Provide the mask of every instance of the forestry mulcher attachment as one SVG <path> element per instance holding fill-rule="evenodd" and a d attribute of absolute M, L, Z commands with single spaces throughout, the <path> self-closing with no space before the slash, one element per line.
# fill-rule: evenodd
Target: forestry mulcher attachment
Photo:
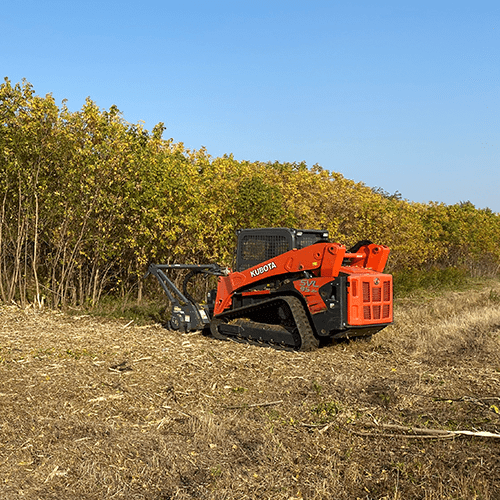
<path fill-rule="evenodd" d="M 388 247 L 362 240 L 349 250 L 337 243 L 329 243 L 327 231 L 278 228 L 237 230 L 238 241 L 235 272 L 216 264 L 198 265 L 164 265 L 150 264 L 146 275 L 155 275 L 173 305 L 169 327 L 183 332 L 206 329 L 217 339 L 229 339 L 289 350 L 307 351 L 316 348 L 322 339 L 370 336 L 390 324 L 393 319 L 392 276 L 383 272 L 390 251 Z M 198 304 L 189 293 L 187 287 L 192 277 L 199 274 L 218 276 L 218 288 L 208 293 L 206 304 Z M 170 270 L 188 270 L 181 291 L 167 275 Z"/>

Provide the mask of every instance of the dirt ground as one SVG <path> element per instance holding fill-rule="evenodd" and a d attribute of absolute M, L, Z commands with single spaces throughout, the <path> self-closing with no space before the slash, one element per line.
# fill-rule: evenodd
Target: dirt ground
<path fill-rule="evenodd" d="M 500 282 L 488 282 L 470 291 L 431 298 L 415 297 L 397 302 L 396 323 L 367 341 L 335 343 L 310 353 L 296 353 L 218 341 L 198 333 L 183 335 L 165 330 L 161 325 L 137 326 L 131 323 L 7 306 L 0 307 L 0 499 L 349 499 L 500 499 L 500 439 L 492 435 L 482 436 L 444 432 L 460 431 L 500 433 Z"/>

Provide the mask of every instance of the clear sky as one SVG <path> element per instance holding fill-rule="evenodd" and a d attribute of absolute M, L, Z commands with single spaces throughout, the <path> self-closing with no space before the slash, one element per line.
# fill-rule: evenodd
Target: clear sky
<path fill-rule="evenodd" d="M 52 93 L 58 104 L 65 98 L 71 111 L 79 110 L 88 96 L 105 110 L 115 104 L 131 124 L 142 120 L 149 131 L 158 121 L 166 124 L 165 136 L 194 150 L 204 146 L 212 157 L 232 153 L 237 160 L 317 163 L 327 169 L 342 173 L 346 177 L 418 202 L 441 201 L 450 204 L 469 200 L 478 207 L 500 212 L 500 0 L 361 0 L 353 1 L 235 0 L 129 1 L 16 0 L 2 3 L 0 18 L 1 39 L 0 73 L 15 83 L 26 77 L 38 94 Z"/>

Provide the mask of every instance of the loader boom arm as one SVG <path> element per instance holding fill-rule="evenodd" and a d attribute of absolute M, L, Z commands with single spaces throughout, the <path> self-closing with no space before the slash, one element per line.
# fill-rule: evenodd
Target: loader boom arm
<path fill-rule="evenodd" d="M 272 258 L 262 263 L 241 272 L 234 272 L 219 278 L 219 285 L 215 304 L 214 315 L 220 314 L 231 306 L 233 294 L 248 286 L 282 275 L 287 275 L 307 271 L 316 277 L 337 277 L 343 266 L 348 265 L 352 267 L 368 269 L 378 272 L 382 272 L 385 266 L 390 251 L 388 247 L 381 245 L 369 244 L 361 246 L 355 253 L 347 253 L 345 247 L 337 243 L 317 243 L 301 249 L 294 249 Z"/>

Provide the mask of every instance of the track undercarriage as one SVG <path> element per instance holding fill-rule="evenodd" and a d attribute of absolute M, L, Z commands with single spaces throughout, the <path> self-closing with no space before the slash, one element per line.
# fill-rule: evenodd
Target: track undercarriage
<path fill-rule="evenodd" d="M 238 308 L 222 313 L 211 321 L 211 332 L 214 337 L 221 340 L 231 340 L 262 345 L 268 345 L 276 349 L 306 351 L 315 350 L 319 345 L 319 341 L 314 335 L 311 325 L 300 300 L 292 296 L 283 296 L 266 300 L 254 305 Z"/>

